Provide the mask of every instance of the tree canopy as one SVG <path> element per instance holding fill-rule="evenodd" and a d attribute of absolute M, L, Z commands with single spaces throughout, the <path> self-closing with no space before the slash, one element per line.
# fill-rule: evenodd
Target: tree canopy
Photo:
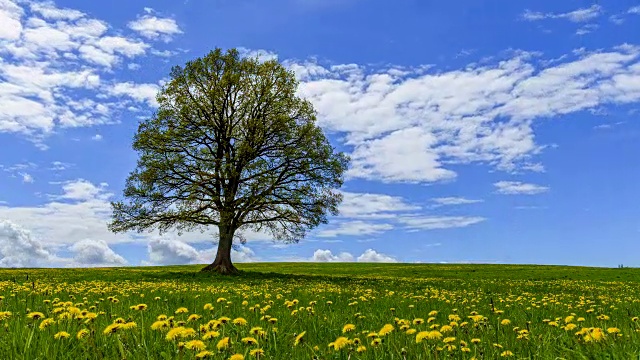
<path fill-rule="evenodd" d="M 298 84 L 293 73 L 275 60 L 262 62 L 255 58 L 242 57 L 235 48 L 224 52 L 219 48 L 202 57 L 173 68 L 170 77 L 157 96 L 159 108 L 151 118 L 141 121 L 133 140 L 133 148 L 139 155 L 136 168 L 128 175 L 124 191 L 125 201 L 112 202 L 113 213 L 109 228 L 113 232 L 158 230 L 162 233 L 174 228 L 180 232 L 218 226 L 218 250 L 214 262 L 203 269 L 226 273 L 236 273 L 230 257 L 234 236 L 240 228 L 266 232 L 275 239 L 287 242 L 297 242 L 311 229 L 327 221 L 327 214 L 337 215 L 342 196 L 337 190 L 343 183 L 343 175 L 350 161 L 345 154 L 334 149 L 316 122 L 316 112 L 310 102 L 295 95 Z"/>

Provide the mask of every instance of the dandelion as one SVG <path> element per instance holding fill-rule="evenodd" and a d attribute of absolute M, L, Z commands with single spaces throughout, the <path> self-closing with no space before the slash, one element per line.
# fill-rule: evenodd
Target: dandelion
<path fill-rule="evenodd" d="M 342 334 L 343 333 L 349 332 L 355 330 L 356 326 L 352 324 L 348 324 L 344 325 L 344 326 L 342 330 Z"/>
<path fill-rule="evenodd" d="M 204 350 L 206 347 L 205 343 L 203 341 L 199 340 L 193 340 L 186 342 L 184 346 L 188 349 L 191 350 Z"/>
<path fill-rule="evenodd" d="M 475 338 L 471 339 L 471 342 L 474 344 L 479 344 L 481 341 L 482 340 L 478 338 Z"/>
<path fill-rule="evenodd" d="M 243 318 L 240 317 L 235 319 L 231 322 L 235 325 L 240 326 L 245 326 L 247 324 L 247 320 Z"/>
<path fill-rule="evenodd" d="M 444 325 L 440 328 L 440 332 L 444 334 L 445 333 L 452 332 L 453 330 L 454 329 L 450 326 L 448 325 Z"/>
<path fill-rule="evenodd" d="M 35 320 L 41 319 L 45 317 L 43 313 L 41 312 L 32 312 L 28 314 L 27 313 L 27 317 L 30 319 Z"/>
<path fill-rule="evenodd" d="M 55 320 L 52 318 L 46 318 L 48 319 L 43 319 L 40 324 L 39 327 L 40 330 L 44 330 L 51 325 L 55 324 Z"/>
<path fill-rule="evenodd" d="M 329 344 L 329 347 L 332 347 L 337 351 L 347 346 L 350 342 L 348 338 L 344 337 L 338 337 L 335 341 Z"/>
<path fill-rule="evenodd" d="M 385 324 L 382 328 L 378 333 L 379 336 L 385 336 L 392 332 L 394 329 L 394 327 L 390 324 Z"/>
<path fill-rule="evenodd" d="M 115 333 L 120 329 L 121 325 L 122 324 L 116 323 L 114 323 L 109 325 L 104 329 L 103 334 L 105 335 L 109 335 Z"/>
<path fill-rule="evenodd" d="M 457 339 L 454 337 L 448 337 L 443 339 L 443 343 L 447 344 L 450 343 L 454 342 Z"/>
<path fill-rule="evenodd" d="M 70 337 L 70 334 L 68 332 L 64 331 L 57 332 L 54 336 L 55 339 L 66 339 Z"/>
<path fill-rule="evenodd" d="M 175 314 L 180 314 L 189 312 L 187 311 L 189 310 L 185 307 L 182 307 L 178 308 L 175 312 Z"/>
<path fill-rule="evenodd" d="M 376 347 L 382 343 L 382 339 L 380 338 L 376 338 L 372 340 L 371 345 L 372 347 Z"/>
<path fill-rule="evenodd" d="M 611 327 L 607 329 L 607 332 L 610 334 L 615 334 L 620 333 L 620 329 L 615 327 Z"/>
<path fill-rule="evenodd" d="M 294 344 L 294 346 L 296 346 L 303 341 L 303 338 L 306 333 L 306 331 L 304 331 L 295 337 Z"/>
<path fill-rule="evenodd" d="M 511 324 L 511 321 L 508 319 L 504 319 L 499 323 L 503 326 L 507 326 Z"/>
<path fill-rule="evenodd" d="M 255 338 L 251 337 L 245 337 L 241 339 L 241 342 L 248 345 L 255 345 L 257 344 L 257 340 Z"/>
<path fill-rule="evenodd" d="M 218 350 L 222 350 L 227 349 L 230 345 L 230 339 L 229 337 L 225 337 L 218 342 L 216 346 Z"/>
<path fill-rule="evenodd" d="M 220 333 L 216 331 L 210 330 L 212 331 L 207 331 L 202 337 L 203 340 L 208 340 L 219 337 L 220 335 Z"/>
<path fill-rule="evenodd" d="M 232 355 L 229 359 L 230 360 L 244 360 L 244 356 L 241 354 L 236 354 Z"/>
<path fill-rule="evenodd" d="M 259 357 L 263 355 L 264 355 L 264 350 L 259 348 L 258 349 L 254 349 L 249 352 L 250 356 L 255 357 Z"/>
<path fill-rule="evenodd" d="M 189 322 L 196 321 L 200 319 L 201 317 L 200 315 L 196 314 L 192 314 L 188 317 L 187 322 Z"/>
<path fill-rule="evenodd" d="M 146 304 L 138 304 L 130 307 L 131 310 L 135 310 L 140 311 L 148 309 Z"/>
<path fill-rule="evenodd" d="M 504 351 L 499 355 L 502 357 L 510 357 L 514 355 L 513 352 L 512 352 L 508 350 Z"/>
<path fill-rule="evenodd" d="M 361 345 L 357 347 L 356 351 L 359 353 L 365 352 L 366 351 L 366 347 L 363 345 Z"/>
<path fill-rule="evenodd" d="M 213 305 L 210 303 L 208 303 L 204 305 L 203 309 L 206 310 L 213 310 Z"/>
<path fill-rule="evenodd" d="M 89 330 L 85 329 L 82 329 L 78 331 L 76 335 L 76 338 L 80 340 L 86 337 L 90 334 Z"/>
<path fill-rule="evenodd" d="M 196 358 L 201 359 L 211 357 L 215 356 L 214 355 L 214 353 L 210 351 L 205 351 L 207 350 L 203 351 L 202 351 L 195 355 Z"/>
<path fill-rule="evenodd" d="M 170 325 L 168 321 L 164 320 L 159 320 L 161 321 L 156 321 L 151 325 L 151 329 L 154 330 L 162 330 L 170 328 Z"/>

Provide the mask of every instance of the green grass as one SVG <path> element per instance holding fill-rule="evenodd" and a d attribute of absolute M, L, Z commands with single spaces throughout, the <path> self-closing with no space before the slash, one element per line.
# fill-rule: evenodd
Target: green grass
<path fill-rule="evenodd" d="M 299 263 L 238 264 L 241 275 L 228 277 L 198 272 L 201 266 L 140 267 L 95 269 L 0 269 L 0 359 L 193 359 L 202 351 L 189 349 L 179 343 L 200 339 L 204 333 L 200 327 L 222 317 L 246 319 L 247 325 L 223 324 L 217 329 L 218 337 L 203 341 L 212 359 L 229 359 L 235 353 L 251 359 L 250 351 L 259 347 L 265 353 L 260 359 L 464 359 L 495 359 L 513 352 L 513 359 L 638 359 L 640 352 L 640 322 L 635 321 L 640 314 L 640 269 L 618 269 L 554 266 L 425 264 Z M 166 340 L 167 330 L 152 330 L 151 326 L 159 315 L 174 316 L 173 325 L 195 329 L 194 337 Z M 136 326 L 128 329 L 119 328 L 109 335 L 103 331 L 117 319 Z M 27 313 L 39 312 L 56 322 L 41 330 L 42 319 L 28 319 Z M 441 338 L 416 342 L 416 336 L 435 330 L 441 333 Z M 386 323 L 394 327 L 390 334 L 367 337 L 370 333 L 379 331 Z M 337 351 L 328 345 L 343 336 L 350 342 Z M 230 338 L 230 348 L 217 350 L 217 342 L 226 337 Z M 241 339 L 250 336 L 256 337 L 257 345 L 242 344 Z M 567 329 L 565 319 L 572 314 L 575 328 Z M 55 333 L 69 332 L 69 339 L 54 339 Z M 250 335 L 250 328 L 260 326 L 265 333 Z M 355 324 L 355 330 L 342 334 L 345 324 Z M 81 340 L 75 336 L 83 328 L 90 334 Z M 295 336 L 306 331 L 300 343 L 294 347 Z M 147 304 L 143 311 L 129 309 L 136 304 Z M 174 314 L 179 307 L 187 307 L 188 313 Z M 200 315 L 198 320 L 186 322 L 190 314 Z M 87 320 L 86 313 L 96 313 L 96 319 Z M 381 339 L 379 346 L 371 345 L 372 339 Z M 268 323 L 267 317 L 278 318 L 274 324 Z M 620 334 L 608 333 L 610 328 L 618 329 Z M 208 302 L 214 307 L 210 310 L 203 309 Z M 596 328 L 603 331 L 604 337 L 600 339 Z M 477 322 L 468 316 L 480 314 Z M 414 324 L 414 319 L 423 319 L 424 323 Z M 367 349 L 363 353 L 355 350 L 363 346 Z"/>

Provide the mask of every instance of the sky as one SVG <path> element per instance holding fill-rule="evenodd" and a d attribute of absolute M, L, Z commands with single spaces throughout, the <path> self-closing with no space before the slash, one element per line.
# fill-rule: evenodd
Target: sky
<path fill-rule="evenodd" d="M 325 261 L 546 264 L 601 266 L 640 266 L 640 159 L 640 33 L 640 0 L 501 1 L 485 0 L 418 1 L 344 0 L 199 0 L 59 1 L 0 0 L 0 267 L 45 267 L 108 266 L 210 263 L 215 255 L 215 229 L 189 233 L 110 233 L 107 228 L 111 213 L 110 201 L 121 200 L 126 177 L 135 167 L 137 155 L 130 146 L 139 122 L 154 115 L 156 93 L 169 78 L 171 67 L 205 55 L 214 48 L 237 48 L 245 56 L 277 60 L 295 73 L 299 81 L 298 95 L 311 101 L 318 113 L 318 122 L 335 148 L 350 155 L 340 212 L 296 244 L 275 243 L 266 233 L 244 233 L 248 241 L 232 252 L 233 261 Z"/>

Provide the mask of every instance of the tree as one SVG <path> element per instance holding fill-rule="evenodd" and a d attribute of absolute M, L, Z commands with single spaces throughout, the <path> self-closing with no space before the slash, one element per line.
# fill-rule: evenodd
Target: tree
<path fill-rule="evenodd" d="M 162 233 L 174 228 L 179 232 L 218 226 L 217 254 L 214 261 L 202 270 L 226 274 L 238 272 L 231 261 L 231 249 L 238 230 L 250 229 L 269 232 L 277 241 L 297 242 L 311 229 L 327 221 L 327 213 L 337 214 L 342 197 L 337 190 L 343 183 L 343 175 L 350 159 L 343 153 L 335 151 L 316 122 L 316 114 L 311 102 L 296 96 L 297 82 L 293 74 L 275 60 L 261 62 L 256 58 L 242 58 L 234 48 L 223 53 L 219 47 L 205 56 L 172 68 L 170 79 L 156 96 L 160 107 L 151 118 L 141 121 L 133 140 L 133 148 L 139 155 L 136 167 L 128 176 L 123 194 L 127 201 L 112 202 L 112 218 L 108 228 L 113 232 L 158 230 Z"/>

